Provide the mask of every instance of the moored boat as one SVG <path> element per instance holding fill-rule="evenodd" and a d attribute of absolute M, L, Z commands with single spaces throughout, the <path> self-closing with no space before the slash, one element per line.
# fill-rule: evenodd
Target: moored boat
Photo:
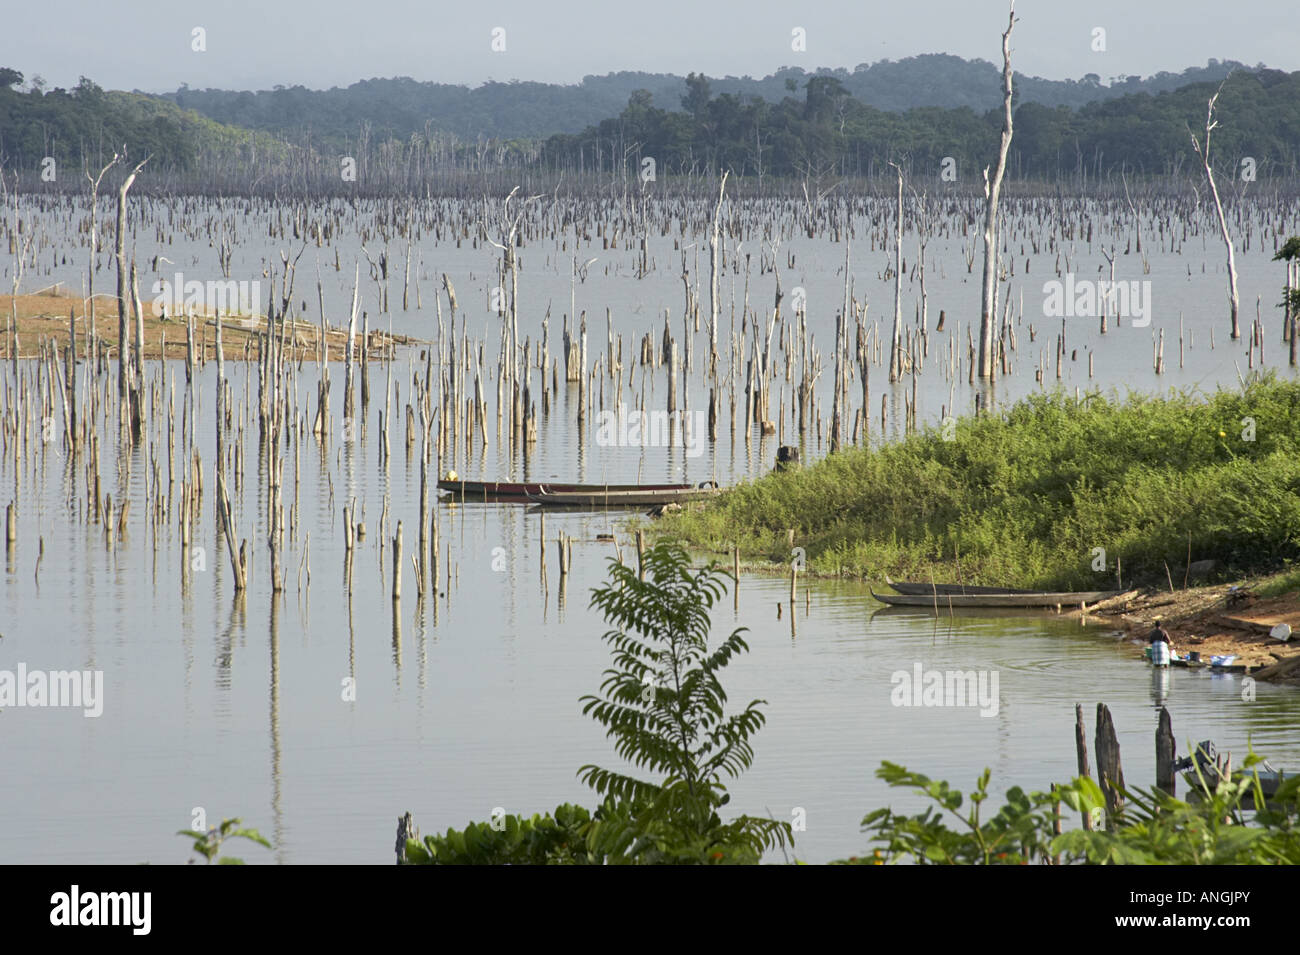
<path fill-rule="evenodd" d="M 499 482 L 462 480 L 453 470 L 437 482 L 437 488 L 450 494 L 444 500 L 460 503 L 517 503 L 547 506 L 598 507 L 629 507 L 658 506 L 709 497 L 719 492 L 716 482 L 706 481 L 699 484 L 588 484 L 545 482 Z"/>
<path fill-rule="evenodd" d="M 1036 592 L 1031 590 L 1001 587 L 968 585 L 912 582 L 895 582 L 886 577 L 887 584 L 899 594 L 908 595 L 945 595 L 949 594 L 960 595 L 1024 594 Z"/>
<path fill-rule="evenodd" d="M 1077 607 L 1081 604 L 1092 604 L 1119 595 L 1119 591 L 1061 592 L 1032 592 L 976 594 L 931 593 L 917 594 L 877 594 L 871 590 L 873 598 L 888 605 L 935 609 L 982 608 L 1005 608 L 1010 609 L 1029 608 Z"/>
<path fill-rule="evenodd" d="M 704 499 L 719 494 L 720 490 L 714 482 L 705 482 L 698 486 L 659 488 L 648 486 L 629 488 L 604 487 L 592 489 L 584 488 L 567 488 L 556 485 L 543 485 L 537 494 L 528 494 L 529 503 L 547 507 L 612 508 L 627 507 L 653 507 Z"/>
<path fill-rule="evenodd" d="M 627 484 L 583 484 L 536 482 L 498 482 L 461 480 L 453 471 L 437 482 L 438 489 L 450 493 L 453 501 L 469 503 L 480 502 L 533 503 L 533 497 L 549 493 L 592 494 L 640 492 L 666 492 L 691 490 L 696 486 L 689 484 L 667 484 L 649 485 Z"/>
<path fill-rule="evenodd" d="M 1216 788 L 1223 774 L 1230 770 L 1227 761 L 1220 758 L 1212 740 L 1198 742 L 1193 756 L 1184 757 L 1174 762 L 1173 767 L 1175 771 L 1183 771 L 1183 778 L 1195 792 L 1207 787 L 1211 790 Z M 1242 771 L 1249 775 L 1257 775 L 1262 793 L 1266 799 L 1273 797 L 1283 783 L 1297 778 L 1300 774 L 1278 771 L 1265 760 L 1258 766 Z"/>

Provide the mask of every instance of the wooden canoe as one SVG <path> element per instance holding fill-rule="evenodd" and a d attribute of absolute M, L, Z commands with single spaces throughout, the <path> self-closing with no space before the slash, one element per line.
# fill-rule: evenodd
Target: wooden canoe
<path fill-rule="evenodd" d="M 1119 591 L 1005 593 L 983 594 L 877 594 L 872 590 L 873 598 L 888 605 L 924 608 L 943 610 L 947 608 L 1049 608 L 1057 606 L 1075 608 L 1082 603 L 1093 604 L 1117 595 Z"/>
<path fill-rule="evenodd" d="M 1006 594 L 1022 594 L 1037 593 L 1032 590 L 998 587 L 951 584 L 937 584 L 913 582 L 894 582 L 887 579 L 888 585 L 898 593 L 905 595 L 983 595 Z"/>
<path fill-rule="evenodd" d="M 595 490 L 564 490 L 552 485 L 544 485 L 537 494 L 528 494 L 528 501 L 533 504 L 548 507 L 573 507 L 593 509 L 628 507 L 652 507 L 703 499 L 720 494 L 720 489 L 715 486 L 659 488 L 642 487 L 631 489 L 602 488 Z"/>
<path fill-rule="evenodd" d="M 695 486 L 687 484 L 638 485 L 634 484 L 577 484 L 526 482 L 487 482 L 483 481 L 451 480 L 443 478 L 437 482 L 437 489 L 451 493 L 453 500 L 466 502 L 533 503 L 534 497 L 550 493 L 602 495 L 608 493 L 646 492 L 651 493 L 693 490 Z"/>

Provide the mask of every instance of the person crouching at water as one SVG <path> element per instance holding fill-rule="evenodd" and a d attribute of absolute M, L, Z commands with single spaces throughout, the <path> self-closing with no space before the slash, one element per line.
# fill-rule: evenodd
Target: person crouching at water
<path fill-rule="evenodd" d="M 1153 666 L 1169 666 L 1170 660 L 1170 636 L 1161 625 L 1161 621 L 1157 618 L 1154 628 L 1149 634 L 1148 639 L 1151 646 L 1151 658 Z"/>

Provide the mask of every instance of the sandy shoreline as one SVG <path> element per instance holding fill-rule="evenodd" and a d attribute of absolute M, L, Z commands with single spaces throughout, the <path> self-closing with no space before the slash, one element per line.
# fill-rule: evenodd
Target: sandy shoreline
<path fill-rule="evenodd" d="M 19 358 L 37 358 L 40 345 L 53 339 L 62 349 L 69 343 L 69 314 L 75 314 L 78 357 L 82 357 L 90 325 L 86 300 L 59 289 L 17 296 Z M 183 359 L 186 355 L 186 323 L 182 317 L 164 319 L 154 316 L 147 301 L 144 308 L 144 359 L 151 360 L 162 358 Z M 256 337 L 266 329 L 265 316 L 224 316 L 221 328 L 225 361 L 244 361 L 246 345 L 250 359 L 256 359 Z M 95 293 L 95 329 L 97 338 L 115 354 L 118 344 L 118 320 L 115 294 Z M 319 324 L 296 319 L 287 332 L 294 348 L 307 360 L 314 360 L 320 333 Z M 215 358 L 216 317 L 206 315 L 195 320 L 196 361 L 201 361 L 204 348 L 208 360 Z M 0 361 L 9 359 L 8 328 L 14 297 L 0 294 Z M 330 361 L 342 361 L 347 339 L 346 330 L 331 328 L 327 333 Z M 369 362 L 381 362 L 386 357 L 388 334 L 371 328 Z M 398 347 L 422 343 L 406 336 L 394 334 L 391 341 Z M 357 346 L 359 359 L 361 331 L 358 327 Z M 128 335 L 134 336 L 134 318 Z"/>

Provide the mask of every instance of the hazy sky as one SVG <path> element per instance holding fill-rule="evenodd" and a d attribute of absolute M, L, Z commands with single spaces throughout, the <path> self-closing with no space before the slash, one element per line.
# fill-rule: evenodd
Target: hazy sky
<path fill-rule="evenodd" d="M 362 78 L 394 76 L 475 85 L 489 79 L 576 83 L 582 76 L 621 70 L 761 76 L 781 66 L 842 67 L 936 51 L 997 61 L 1007 14 L 1006 0 L 811 0 L 807 2 L 683 0 L 499 0 L 493 3 L 435 0 L 121 0 L 41 0 L 9 4 L 0 36 L 0 64 L 44 77 L 50 86 L 71 87 L 82 73 L 107 88 L 165 91 L 178 87 L 268 88 L 274 85 L 345 86 Z M 1057 79 L 1096 73 L 1103 78 L 1181 69 L 1214 58 L 1300 70 L 1300 20 L 1286 0 L 1091 0 L 1018 0 L 1012 64 L 1021 72 Z M 193 28 L 206 30 L 206 52 L 191 50 Z M 806 31 L 806 53 L 792 50 L 791 30 Z M 1093 29 L 1104 27 L 1106 52 L 1093 52 Z M 505 51 L 492 51 L 492 30 L 505 29 Z"/>

